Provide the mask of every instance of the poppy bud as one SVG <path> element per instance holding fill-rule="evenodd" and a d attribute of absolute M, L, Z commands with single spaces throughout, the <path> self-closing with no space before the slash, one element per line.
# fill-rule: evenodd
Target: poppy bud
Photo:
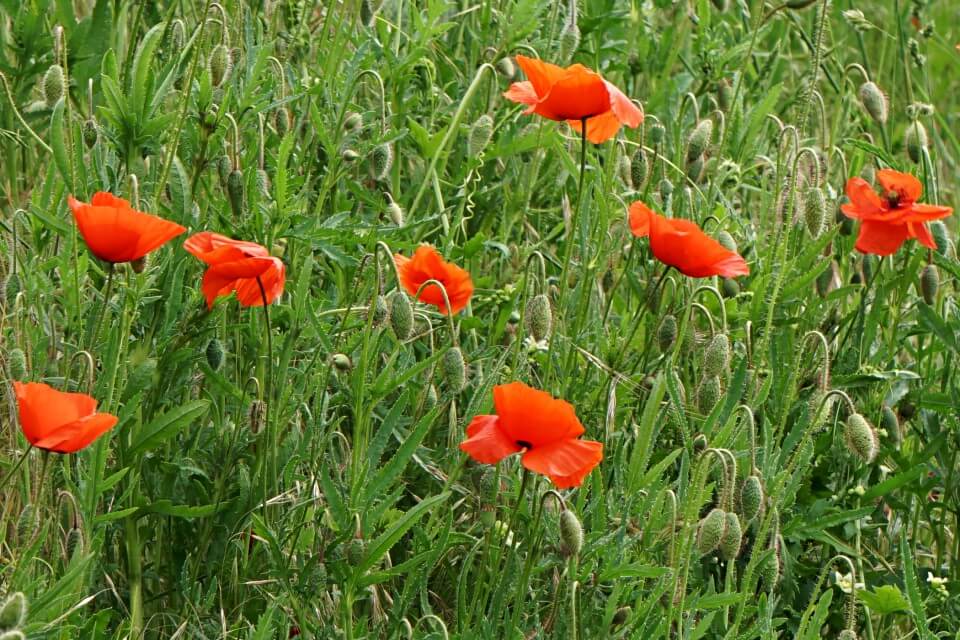
<path fill-rule="evenodd" d="M 633 609 L 629 606 L 623 606 L 625 607 L 620 607 L 616 610 L 612 620 L 612 626 L 617 627 L 621 626 L 627 621 Z"/>
<path fill-rule="evenodd" d="M 724 297 L 729 298 L 735 298 L 740 292 L 740 286 L 736 279 L 732 278 L 723 278 L 721 285 L 721 291 Z"/>
<path fill-rule="evenodd" d="M 372 26 L 376 17 L 378 7 L 374 4 L 373 0 L 362 0 L 360 10 L 360 17 L 363 25 L 368 27 Z"/>
<path fill-rule="evenodd" d="M 85 548 L 82 530 L 78 527 L 72 527 L 68 533 L 65 541 L 66 553 L 67 558 L 70 559 L 79 553 L 82 554 Z"/>
<path fill-rule="evenodd" d="M 349 371 L 352 367 L 351 359 L 346 354 L 340 353 L 336 353 L 331 358 L 332 364 L 340 371 Z"/>
<path fill-rule="evenodd" d="M 8 306 L 13 306 L 22 288 L 20 277 L 18 273 L 10 273 L 4 281 L 3 284 L 3 299 Z"/>
<path fill-rule="evenodd" d="M 743 533 L 740 520 L 736 513 L 726 512 L 725 530 L 718 546 L 721 558 L 727 561 L 732 561 L 739 555 L 742 544 Z"/>
<path fill-rule="evenodd" d="M 711 0 L 716 9 L 721 12 L 725 11 L 728 7 L 727 0 Z"/>
<path fill-rule="evenodd" d="M 170 54 L 178 55 L 182 50 L 184 44 L 185 34 L 185 27 L 183 21 L 178 18 L 171 22 L 168 45 Z"/>
<path fill-rule="evenodd" d="M 678 329 L 676 317 L 672 315 L 667 315 L 663 317 L 657 333 L 658 344 L 660 348 L 661 353 L 665 353 L 672 349 L 677 337 Z"/>
<path fill-rule="evenodd" d="M 645 152 L 641 146 L 634 153 L 630 161 L 630 171 L 631 181 L 634 189 L 638 190 L 642 188 L 649 173 L 649 164 Z"/>
<path fill-rule="evenodd" d="M 666 133 L 665 127 L 658 122 L 651 126 L 650 131 L 650 138 L 651 142 L 655 145 L 660 143 L 664 140 Z"/>
<path fill-rule="evenodd" d="M 845 426 L 845 437 L 848 448 L 852 453 L 866 463 L 872 463 L 878 454 L 879 445 L 876 432 L 863 415 L 854 412 L 848 419 Z"/>
<path fill-rule="evenodd" d="M 691 162 L 688 163 L 686 171 L 687 176 L 693 183 L 700 183 L 704 174 L 705 156 L 701 155 L 696 158 Z M 684 194 L 690 195 L 691 191 L 688 187 Z"/>
<path fill-rule="evenodd" d="M 718 376 L 708 376 L 703 379 L 697 389 L 696 396 L 697 407 L 701 413 L 708 414 L 716 405 L 719 401 L 722 393 L 721 388 L 720 381 Z"/>
<path fill-rule="evenodd" d="M 552 328 L 552 310 L 548 297 L 544 294 L 540 294 L 529 299 L 526 306 L 524 317 L 525 330 L 537 341 L 545 339 L 550 336 Z"/>
<path fill-rule="evenodd" d="M 725 230 L 721 230 L 716 237 L 717 242 L 729 251 L 737 253 L 738 249 L 737 244 L 731 234 Z"/>
<path fill-rule="evenodd" d="M 561 512 L 559 521 L 560 533 L 560 548 L 561 552 L 564 556 L 569 557 L 578 555 L 582 548 L 583 542 L 583 534 L 582 525 L 572 510 L 566 509 Z"/>
<path fill-rule="evenodd" d="M 387 212 L 390 219 L 397 227 L 402 227 L 404 223 L 404 211 L 395 201 L 391 200 L 387 208 Z"/>
<path fill-rule="evenodd" d="M 343 126 L 348 133 L 354 132 L 360 129 L 363 125 L 363 119 L 360 113 L 351 111 L 346 115 Z"/>
<path fill-rule="evenodd" d="M 274 126 L 278 135 L 282 137 L 286 135 L 290 128 L 290 114 L 286 107 L 280 106 L 274 113 Z"/>
<path fill-rule="evenodd" d="M 776 549 L 767 559 L 760 564 L 758 571 L 765 588 L 767 592 L 772 592 L 779 581 L 780 577 L 780 562 L 778 552 Z"/>
<path fill-rule="evenodd" d="M 462 391 L 465 385 L 466 375 L 466 367 L 463 354 L 459 347 L 452 347 L 445 352 L 441 362 L 441 369 L 444 381 L 449 389 L 456 394 Z"/>
<path fill-rule="evenodd" d="M 8 597 L 0 609 L 0 631 L 6 631 L 19 628 L 23 625 L 26 619 L 28 608 L 28 604 L 25 595 L 21 592 L 16 592 Z"/>
<path fill-rule="evenodd" d="M 804 199 L 804 221 L 811 236 L 815 239 L 819 237 L 823 230 L 824 223 L 826 218 L 826 199 L 821 189 L 816 186 L 812 186 L 807 189 Z"/>
<path fill-rule="evenodd" d="M 432 383 L 428 387 L 426 396 L 425 401 L 425 409 L 428 411 L 435 407 L 439 399 L 438 394 L 436 387 Z"/>
<path fill-rule="evenodd" d="M 248 426 L 251 433 L 255 435 L 259 433 L 264 423 L 266 415 L 266 403 L 258 399 L 254 399 L 251 403 L 248 409 Z"/>
<path fill-rule="evenodd" d="M 901 438 L 899 421 L 895 412 L 889 406 L 883 405 L 881 415 L 881 426 L 888 435 L 894 445 L 899 445 Z"/>
<path fill-rule="evenodd" d="M 47 107 L 52 109 L 60 99 L 64 96 L 65 84 L 65 76 L 63 67 L 58 64 L 54 64 L 48 69 L 43 78 L 42 83 L 42 92 Z"/>
<path fill-rule="evenodd" d="M 471 125 L 467 141 L 467 156 L 472 159 L 479 158 L 492 139 L 494 126 L 494 122 L 491 116 L 487 114 L 483 114 Z"/>
<path fill-rule="evenodd" d="M 832 262 L 816 279 L 815 284 L 818 295 L 825 297 L 830 291 L 834 283 L 835 269 Z"/>
<path fill-rule="evenodd" d="M 26 359 L 24 351 L 19 348 L 12 348 L 7 354 L 8 371 L 10 379 L 19 381 L 26 379 Z"/>
<path fill-rule="evenodd" d="M 699 433 L 694 437 L 693 442 L 693 448 L 694 452 L 699 453 L 705 450 L 708 445 L 708 441 L 704 433 Z"/>
<path fill-rule="evenodd" d="M 763 503 L 764 493 L 760 477 L 756 475 L 750 475 L 744 481 L 741 487 L 740 496 L 740 511 L 745 522 L 749 523 L 760 513 Z"/>
<path fill-rule="evenodd" d="M 861 268 L 864 277 L 864 281 L 867 283 L 871 282 L 875 273 L 876 267 L 877 257 L 871 254 L 867 254 L 862 257 Z"/>
<path fill-rule="evenodd" d="M 928 264 L 921 272 L 921 290 L 922 296 L 926 304 L 931 305 L 935 303 L 937 294 L 939 287 L 939 275 L 936 266 L 932 264 Z"/>
<path fill-rule="evenodd" d="M 659 184 L 659 192 L 661 196 L 664 200 L 668 199 L 673 194 L 674 190 L 674 186 L 672 182 L 667 178 L 663 178 Z"/>
<path fill-rule="evenodd" d="M 948 232 L 945 224 L 940 219 L 929 223 L 930 232 L 936 245 L 936 251 L 941 255 L 946 255 L 949 247 L 948 236 Z"/>
<path fill-rule="evenodd" d="M 499 73 L 507 80 L 512 80 L 516 74 L 516 67 L 512 59 L 508 56 L 502 58 L 497 62 L 496 67 Z"/>
<path fill-rule="evenodd" d="M 366 558 L 366 542 L 361 538 L 357 537 L 352 539 L 348 544 L 346 550 L 346 556 L 348 561 L 355 566 L 360 564 Z"/>
<path fill-rule="evenodd" d="M 563 61 L 570 60 L 579 47 L 581 35 L 576 20 L 575 8 L 561 33 L 559 43 L 559 59 Z"/>
<path fill-rule="evenodd" d="M 229 154 L 223 154 L 217 159 L 216 166 L 221 185 L 226 188 L 230 174 L 233 170 L 233 164 Z"/>
<path fill-rule="evenodd" d="M 843 629 L 838 636 L 838 640 L 858 640 L 858 635 L 854 629 Z"/>
<path fill-rule="evenodd" d="M 388 143 L 384 143 L 375 147 L 372 153 L 371 160 L 375 180 L 382 181 L 386 179 L 393 165 L 394 155 L 392 145 Z"/>
<path fill-rule="evenodd" d="M 146 255 L 142 257 L 137 259 L 130 262 L 130 266 L 133 272 L 138 274 L 143 273 L 148 265 L 148 258 Z"/>
<path fill-rule="evenodd" d="M 211 81 L 214 87 L 220 87 L 228 78 L 232 69 L 232 61 L 230 51 L 227 46 L 221 43 L 215 46 L 211 52 L 208 62 L 209 71 L 211 76 Z"/>
<path fill-rule="evenodd" d="M 84 121 L 82 129 L 82 135 L 85 146 L 89 149 L 91 149 L 97 144 L 99 137 L 99 129 L 95 119 L 91 117 Z"/>
<path fill-rule="evenodd" d="M 399 340 L 405 340 L 410 337 L 413 327 L 413 310 L 409 299 L 406 294 L 400 291 L 395 291 L 390 296 L 388 301 L 389 305 L 389 314 L 391 327 Z"/>
<path fill-rule="evenodd" d="M 717 89 L 717 101 L 720 108 L 723 112 L 728 112 L 732 104 L 734 97 L 734 89 L 731 82 L 725 78 L 719 81 Z"/>
<path fill-rule="evenodd" d="M 726 514 L 722 509 L 714 508 L 699 522 L 696 544 L 698 550 L 701 555 L 706 555 L 714 551 L 719 545 L 721 540 L 724 536 L 727 524 L 726 519 Z"/>
<path fill-rule="evenodd" d="M 704 373 L 708 376 L 718 376 L 726 372 L 729 366 L 730 352 L 730 344 L 729 339 L 726 335 L 721 333 L 714 336 L 711 340 L 706 349 L 704 359 Z"/>
<path fill-rule="evenodd" d="M 342 150 L 341 156 L 344 161 L 348 163 L 352 163 L 358 160 L 361 156 L 355 150 L 349 148 Z"/>
<path fill-rule="evenodd" d="M 709 119 L 700 120 L 688 137 L 687 152 L 686 157 L 688 165 L 704 154 L 711 142 L 713 131 L 713 121 Z"/>
<path fill-rule="evenodd" d="M 21 541 L 32 541 L 34 536 L 37 531 L 39 524 L 39 515 L 36 509 L 31 503 L 26 503 L 22 509 L 17 522 L 17 532 Z"/>
<path fill-rule="evenodd" d="M 234 169 L 227 175 L 227 188 L 228 196 L 233 214 L 235 218 L 239 218 L 242 214 L 244 197 L 243 173 L 238 169 Z"/>
<path fill-rule="evenodd" d="M 625 153 L 618 156 L 618 171 L 622 182 L 627 189 L 633 189 L 631 160 Z"/>
<path fill-rule="evenodd" d="M 915 121 L 907 127 L 904 138 L 904 143 L 910 158 L 914 163 L 921 163 L 924 150 L 928 147 L 928 137 L 927 132 L 923 124 L 918 121 Z"/>
<path fill-rule="evenodd" d="M 218 371 L 223 364 L 224 356 L 224 351 L 223 346 L 219 339 L 213 337 L 208 343 L 205 350 L 205 355 L 207 363 L 211 370 Z"/>
<path fill-rule="evenodd" d="M 383 295 L 378 295 L 375 300 L 374 304 L 370 311 L 372 318 L 373 326 L 378 328 L 384 326 L 387 322 L 389 318 L 389 310 L 386 299 Z"/>
<path fill-rule="evenodd" d="M 875 122 L 882 125 L 886 123 L 888 116 L 888 108 L 886 96 L 875 83 L 869 81 L 862 84 L 859 89 L 858 94 L 863 107 Z"/>

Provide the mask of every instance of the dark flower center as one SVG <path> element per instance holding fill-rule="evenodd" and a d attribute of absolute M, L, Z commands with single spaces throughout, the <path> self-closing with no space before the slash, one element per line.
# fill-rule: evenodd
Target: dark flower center
<path fill-rule="evenodd" d="M 522 440 L 517 440 L 516 443 L 519 446 L 528 450 L 531 450 L 533 446 L 530 442 Z"/>
<path fill-rule="evenodd" d="M 886 195 L 887 200 L 890 207 L 895 209 L 899 207 L 900 203 L 900 196 L 899 192 L 891 190 Z"/>

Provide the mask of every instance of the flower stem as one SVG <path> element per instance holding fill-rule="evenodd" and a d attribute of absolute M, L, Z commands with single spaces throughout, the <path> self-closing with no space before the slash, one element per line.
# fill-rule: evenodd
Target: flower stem
<path fill-rule="evenodd" d="M 93 332 L 89 339 L 88 350 L 93 351 L 98 338 L 101 325 L 104 319 L 106 307 L 108 306 L 110 297 L 112 293 L 114 280 L 115 266 L 113 263 L 108 263 L 107 272 L 108 270 L 107 282 L 104 291 L 103 300 L 97 313 L 97 319 L 93 326 Z"/>
<path fill-rule="evenodd" d="M 274 474 L 276 465 L 276 443 L 272 442 L 274 436 L 272 424 L 270 417 L 271 413 L 273 382 L 273 357 L 272 334 L 268 302 L 264 286 L 260 277 L 258 275 L 257 282 L 261 294 L 264 317 L 266 328 L 267 354 L 267 372 L 264 395 L 265 399 L 265 417 L 267 438 L 270 449 L 270 465 L 269 469 L 270 474 Z"/>
<path fill-rule="evenodd" d="M 0 489 L 5 488 L 8 483 L 18 470 L 20 467 L 26 460 L 34 445 L 32 443 L 22 455 L 15 465 L 6 475 L 0 483 Z"/>

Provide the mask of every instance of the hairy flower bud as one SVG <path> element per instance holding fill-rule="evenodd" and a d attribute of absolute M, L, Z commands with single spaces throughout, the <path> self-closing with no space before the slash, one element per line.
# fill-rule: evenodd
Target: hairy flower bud
<path fill-rule="evenodd" d="M 725 334 L 719 333 L 712 338 L 706 349 L 704 357 L 704 373 L 708 376 L 719 376 L 728 370 L 730 357 L 730 343 L 729 339 Z"/>
<path fill-rule="evenodd" d="M 374 148 L 371 155 L 371 163 L 374 177 L 378 181 L 384 181 L 388 176 L 393 164 L 394 154 L 392 145 L 388 143 L 383 143 Z"/>
<path fill-rule="evenodd" d="M 823 230 L 826 217 L 827 203 L 823 192 L 818 186 L 810 186 L 806 191 L 803 199 L 804 209 L 804 221 L 807 229 L 811 236 L 815 239 L 819 237 Z"/>
<path fill-rule="evenodd" d="M 0 631 L 7 631 L 17 629 L 23 626 L 26 619 L 28 608 L 28 604 L 25 595 L 21 592 L 15 592 L 8 597 L 0 608 Z"/>
<path fill-rule="evenodd" d="M 232 61 L 230 51 L 226 45 L 221 43 L 214 47 L 209 56 L 208 65 L 212 83 L 214 87 L 219 87 L 228 79 L 232 69 Z"/>
<path fill-rule="evenodd" d="M 11 380 L 20 381 L 24 380 L 27 374 L 26 365 L 26 357 L 23 350 L 15 347 L 7 353 L 7 359 L 8 373 Z"/>
<path fill-rule="evenodd" d="M 688 137 L 686 158 L 688 165 L 693 163 L 697 159 L 701 157 L 707 149 L 711 142 L 713 131 L 713 121 L 709 119 L 704 119 L 697 123 L 697 124 Z"/>
<path fill-rule="evenodd" d="M 232 211 L 235 219 L 239 219 L 243 213 L 244 192 L 243 173 L 238 169 L 234 169 L 228 174 L 227 181 L 227 192 Z"/>
<path fill-rule="evenodd" d="M 736 513 L 728 512 L 725 519 L 725 529 L 718 546 L 719 551 L 721 558 L 727 561 L 732 561 L 739 555 L 742 544 L 743 532 L 740 520 Z"/>
<path fill-rule="evenodd" d="M 493 136 L 494 126 L 494 122 L 491 116 L 487 114 L 483 114 L 471 125 L 467 141 L 467 152 L 468 158 L 472 159 L 479 158 L 491 141 Z"/>
<path fill-rule="evenodd" d="M 388 300 L 390 313 L 389 314 L 391 327 L 399 340 L 405 340 L 409 338 L 412 332 L 413 326 L 413 309 L 410 301 L 406 294 L 399 290 L 394 292 L 390 295 Z"/>
<path fill-rule="evenodd" d="M 907 128 L 904 137 L 904 143 L 909 157 L 915 163 L 921 163 L 923 154 L 929 143 L 926 129 L 923 124 L 918 121 L 913 121 Z"/>
<path fill-rule="evenodd" d="M 722 509 L 714 508 L 699 523 L 696 542 L 697 549 L 701 555 L 706 555 L 716 550 L 724 536 L 727 524 L 726 518 L 726 514 Z"/>
<path fill-rule="evenodd" d="M 866 463 L 872 463 L 878 454 L 879 444 L 876 433 L 865 417 L 858 413 L 852 413 L 845 424 L 845 438 L 849 451 Z"/>
<path fill-rule="evenodd" d="M 638 147 L 634 153 L 630 160 L 630 170 L 631 182 L 634 189 L 639 190 L 643 187 L 649 174 L 649 165 L 647 157 L 642 147 Z"/>
<path fill-rule="evenodd" d="M 697 407 L 700 412 L 704 414 L 710 413 L 720 400 L 722 393 L 720 381 L 718 376 L 707 376 L 701 382 L 697 389 L 696 395 Z"/>
<path fill-rule="evenodd" d="M 462 350 L 458 347 L 452 347 L 445 352 L 441 361 L 441 369 L 444 380 L 448 388 L 454 393 L 458 393 L 464 389 L 466 378 L 466 367 Z"/>
<path fill-rule="evenodd" d="M 92 116 L 84 121 L 82 129 L 82 135 L 85 146 L 89 149 L 92 149 L 97 143 L 99 139 L 99 128 L 96 121 Z"/>
<path fill-rule="evenodd" d="M 583 532 L 581 523 L 572 510 L 566 509 L 560 513 L 560 548 L 563 555 L 569 557 L 578 555 L 582 548 L 583 542 Z"/>
<path fill-rule="evenodd" d="M 205 350 L 205 355 L 207 363 L 211 370 L 218 371 L 223 364 L 224 356 L 224 351 L 223 346 L 220 340 L 215 337 L 210 339 Z"/>
<path fill-rule="evenodd" d="M 64 95 L 65 87 L 65 75 L 63 67 L 58 64 L 54 64 L 48 69 L 43 78 L 42 83 L 42 92 L 47 107 L 52 109 Z"/>
<path fill-rule="evenodd" d="M 921 291 L 924 302 L 928 305 L 934 305 L 936 300 L 937 295 L 939 288 L 939 274 L 936 266 L 932 264 L 928 264 L 922 271 L 920 280 L 921 284 Z"/>
<path fill-rule="evenodd" d="M 678 327 L 676 318 L 672 315 L 666 315 L 663 318 L 658 329 L 657 334 L 658 343 L 661 353 L 666 353 L 672 349 L 676 340 L 678 332 Z"/>
<path fill-rule="evenodd" d="M 869 81 L 862 84 L 859 89 L 858 94 L 863 107 L 874 121 L 879 124 L 885 124 L 888 118 L 888 108 L 886 96 L 875 83 Z"/>
<path fill-rule="evenodd" d="M 529 299 L 526 306 L 524 317 L 524 323 L 526 331 L 537 341 L 544 340 L 550 336 L 552 328 L 552 311 L 549 299 L 545 294 L 540 294 Z"/>
<path fill-rule="evenodd" d="M 740 512 L 743 517 L 744 521 L 748 523 L 758 516 L 762 508 L 764 493 L 762 483 L 760 477 L 756 475 L 749 475 L 744 481 L 741 487 L 740 496 Z"/>

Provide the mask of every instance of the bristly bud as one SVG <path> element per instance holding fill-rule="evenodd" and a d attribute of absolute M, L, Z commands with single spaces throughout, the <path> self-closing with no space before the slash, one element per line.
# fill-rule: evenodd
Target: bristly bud
<path fill-rule="evenodd" d="M 734 89 L 732 83 L 727 79 L 725 78 L 720 80 L 717 87 L 717 97 L 718 105 L 722 111 L 727 112 L 729 111 L 733 101 L 734 95 Z"/>
<path fill-rule="evenodd" d="M 634 153 L 630 161 L 630 169 L 631 181 L 634 189 L 639 190 L 643 187 L 649 174 L 649 166 L 647 157 L 642 147 L 639 147 Z"/>
<path fill-rule="evenodd" d="M 359 153 L 352 149 L 348 148 L 341 151 L 341 157 L 345 162 L 349 163 L 353 163 L 357 161 L 360 157 Z"/>
<path fill-rule="evenodd" d="M 858 94 L 863 107 L 875 122 L 882 125 L 886 123 L 888 118 L 888 106 L 886 96 L 874 82 L 869 81 L 862 84 L 859 89 Z"/>
<path fill-rule="evenodd" d="M 736 253 L 738 249 L 737 243 L 730 233 L 725 230 L 721 230 L 716 237 L 717 242 L 722 246 L 728 250 Z"/>
<path fill-rule="evenodd" d="M 907 127 L 904 138 L 904 143 L 909 157 L 915 163 L 921 163 L 924 151 L 929 145 L 927 132 L 923 124 L 919 121 L 915 121 Z"/>
<path fill-rule="evenodd" d="M 462 350 L 458 347 L 452 347 L 444 353 L 441 363 L 441 370 L 443 378 L 448 388 L 454 393 L 458 393 L 464 389 L 466 380 L 466 367 Z"/>
<path fill-rule="evenodd" d="M 740 294 L 740 286 L 736 279 L 732 278 L 723 278 L 721 285 L 721 293 L 726 298 L 734 298 Z"/>
<path fill-rule="evenodd" d="M 823 192 L 818 186 L 810 186 L 807 190 L 803 199 L 804 209 L 804 220 L 807 229 L 811 236 L 815 239 L 819 237 L 823 230 L 826 217 L 826 200 Z"/>
<path fill-rule="evenodd" d="M 389 199 L 389 203 L 387 207 L 387 214 L 391 221 L 398 227 L 402 227 L 404 224 L 404 212 L 401 206 L 393 200 L 391 196 L 387 193 L 387 198 Z"/>
<path fill-rule="evenodd" d="M 52 109 L 61 98 L 63 98 L 65 89 L 65 76 L 63 67 L 58 64 L 54 64 L 48 69 L 43 78 L 42 83 L 42 90 L 45 102 L 47 107 Z"/>
<path fill-rule="evenodd" d="M 540 294 L 529 299 L 526 306 L 524 317 L 524 323 L 526 331 L 538 342 L 549 337 L 552 329 L 552 311 L 549 299 L 545 294 Z"/>
<path fill-rule="evenodd" d="M 25 623 L 28 609 L 28 604 L 25 595 L 21 592 L 15 592 L 7 598 L 0 609 L 0 631 L 7 631 L 20 628 Z"/>
<path fill-rule="evenodd" d="M 494 122 L 491 116 L 487 114 L 483 114 L 471 125 L 467 141 L 467 154 L 469 159 L 478 159 L 492 139 L 494 127 Z"/>
<path fill-rule="evenodd" d="M 227 192 L 232 211 L 235 219 L 239 219 L 242 215 L 244 198 L 244 194 L 243 173 L 238 169 L 234 169 L 228 174 L 227 181 Z"/>
<path fill-rule="evenodd" d="M 707 376 L 701 382 L 697 389 L 696 394 L 697 407 L 700 412 L 704 414 L 709 414 L 714 408 L 720 400 L 722 393 L 720 381 L 718 376 Z"/>
<path fill-rule="evenodd" d="M 748 523 L 758 516 L 762 508 L 764 496 L 764 493 L 760 477 L 756 475 L 749 475 L 744 481 L 741 487 L 740 496 L 740 512 L 743 517 L 744 522 Z"/>
<path fill-rule="evenodd" d="M 232 69 L 232 61 L 230 51 L 226 45 L 221 43 L 215 46 L 211 52 L 208 62 L 209 71 L 211 75 L 211 81 L 214 87 L 219 87 L 228 79 Z"/>
<path fill-rule="evenodd" d="M 565 63 L 570 60 L 579 47 L 581 35 L 577 22 L 576 10 L 574 6 L 560 36 L 559 43 L 559 60 Z"/>
<path fill-rule="evenodd" d="M 205 350 L 205 355 L 207 363 L 211 370 L 218 371 L 223 364 L 224 356 L 224 351 L 223 346 L 220 340 L 216 338 L 212 338 L 208 343 Z"/>
<path fill-rule="evenodd" d="M 780 567 L 779 550 L 775 548 L 773 553 L 760 565 L 759 572 L 761 579 L 767 592 L 773 592 L 780 579 Z"/>
<path fill-rule="evenodd" d="M 255 435 L 259 433 L 264 424 L 266 416 L 266 402 L 255 398 L 251 403 L 248 409 L 248 426 L 251 433 Z"/>
<path fill-rule="evenodd" d="M 661 143 L 664 139 L 666 134 L 666 130 L 664 126 L 658 122 L 651 126 L 650 131 L 650 141 L 655 145 Z"/>
<path fill-rule="evenodd" d="M 848 449 L 865 463 L 872 463 L 878 454 L 879 446 L 877 435 L 874 429 L 869 423 L 864 416 L 858 413 L 852 413 L 845 424 L 845 437 Z"/>
<path fill-rule="evenodd" d="M 378 295 L 371 310 L 373 326 L 377 328 L 384 326 L 389 321 L 389 310 L 386 299 L 383 295 Z"/>
<path fill-rule="evenodd" d="M 437 404 L 439 399 L 438 392 L 434 384 L 430 384 L 428 387 L 426 396 L 425 401 L 425 410 L 428 411 L 432 410 Z"/>
<path fill-rule="evenodd" d="M 877 257 L 871 254 L 865 254 L 861 261 L 861 268 L 864 278 L 864 282 L 868 284 L 872 281 L 876 271 L 877 261 Z"/>
<path fill-rule="evenodd" d="M 657 334 L 658 343 L 661 353 L 666 353 L 673 348 L 678 334 L 678 326 L 675 316 L 669 314 L 664 316 L 658 329 Z"/>
<path fill-rule="evenodd" d="M 936 251 L 941 255 L 945 255 L 948 253 L 949 245 L 948 231 L 946 226 L 941 220 L 936 220 L 929 223 L 930 232 L 936 245 Z"/>
<path fill-rule="evenodd" d="M 393 148 L 390 143 L 384 143 L 375 147 L 371 156 L 371 162 L 374 176 L 377 181 L 384 181 L 388 176 L 393 165 L 394 155 Z"/>
<path fill-rule="evenodd" d="M 612 626 L 617 627 L 622 626 L 628 619 L 633 609 L 629 606 L 623 606 L 616 610 L 612 620 Z"/>
<path fill-rule="evenodd" d="M 183 48 L 185 37 L 185 26 L 182 20 L 178 18 L 173 20 L 170 27 L 169 42 L 168 41 L 169 51 L 172 55 L 179 55 Z"/>
<path fill-rule="evenodd" d="M 410 337 L 413 327 L 413 309 L 410 300 L 404 292 L 398 290 L 392 293 L 388 299 L 389 307 L 389 314 L 391 327 L 399 340 L 405 340 Z"/>
<path fill-rule="evenodd" d="M 716 550 L 724 536 L 727 524 L 726 519 L 726 514 L 722 509 L 714 508 L 699 523 L 696 542 L 697 549 L 701 555 L 706 555 Z"/>
<path fill-rule="evenodd" d="M 688 138 L 686 158 L 688 165 L 693 163 L 697 159 L 701 157 L 710 145 L 713 132 L 713 121 L 708 118 L 700 121 L 690 134 Z"/>
<path fill-rule="evenodd" d="M 659 192 L 661 196 L 665 201 L 671 197 L 674 191 L 674 186 L 672 182 L 667 178 L 663 178 L 660 182 L 658 188 Z"/>
<path fill-rule="evenodd" d="M 357 131 L 363 126 L 363 119 L 360 113 L 350 111 L 346 116 L 344 120 L 343 126 L 345 130 L 350 133 Z"/>
<path fill-rule="evenodd" d="M 92 149 L 97 143 L 99 139 L 99 128 L 94 118 L 91 117 L 84 121 L 82 129 L 82 135 L 85 146 L 89 149 Z"/>
<path fill-rule="evenodd" d="M 232 160 L 228 154 L 223 154 L 217 159 L 216 166 L 221 185 L 226 188 L 228 182 L 229 176 L 233 169 Z"/>
<path fill-rule="evenodd" d="M 692 443 L 694 452 L 696 453 L 700 453 L 706 449 L 708 445 L 708 441 L 705 434 L 699 432 L 694 438 Z"/>
<path fill-rule="evenodd" d="M 722 537 L 718 545 L 718 547 L 721 558 L 727 561 L 732 561 L 739 555 L 742 544 L 743 532 L 740 520 L 736 513 L 728 512 L 725 519 L 725 529 Z"/>
<path fill-rule="evenodd" d="M 928 264 L 921 272 L 921 291 L 924 302 L 928 305 L 934 306 L 939 288 L 939 275 L 936 266 L 932 264 Z"/>
<path fill-rule="evenodd" d="M 20 541 L 26 544 L 33 539 L 38 530 L 39 522 L 39 514 L 36 509 L 31 503 L 26 503 L 22 509 L 17 521 L 17 533 Z"/>
<path fill-rule="evenodd" d="M 19 273 L 11 272 L 3 282 L 3 300 L 8 307 L 12 307 L 15 303 L 17 297 L 22 290 L 22 285 Z"/>
<path fill-rule="evenodd" d="M 634 189 L 632 178 L 632 171 L 631 160 L 624 152 L 618 155 L 618 171 L 621 181 L 628 190 Z"/>
<path fill-rule="evenodd" d="M 268 173 L 263 169 L 257 169 L 256 174 L 256 182 L 258 191 L 261 197 L 267 200 L 271 199 L 271 184 Z"/>
<path fill-rule="evenodd" d="M 499 60 L 496 65 L 497 70 L 506 80 L 512 80 L 516 74 L 516 66 L 513 61 L 508 55 Z"/>
<path fill-rule="evenodd" d="M 729 366 L 730 354 L 730 342 L 728 337 L 722 333 L 714 335 L 706 349 L 704 357 L 704 371 L 705 375 L 713 377 L 722 375 L 727 372 Z"/>
<path fill-rule="evenodd" d="M 12 348 L 7 354 L 8 373 L 11 380 L 20 381 L 25 380 L 27 371 L 25 352 L 19 348 Z"/>
<path fill-rule="evenodd" d="M 286 135 L 290 128 L 290 114 L 285 106 L 280 106 L 274 113 L 274 126 L 278 135 L 282 137 Z"/>
<path fill-rule="evenodd" d="M 569 557 L 578 555 L 582 548 L 583 542 L 583 530 L 580 522 L 574 513 L 570 509 L 566 509 L 561 512 L 559 525 L 560 531 L 560 549 L 564 556 Z"/>
<path fill-rule="evenodd" d="M 337 370 L 345 372 L 350 370 L 352 367 L 351 359 L 345 353 L 336 353 L 331 356 L 331 362 Z"/>
<path fill-rule="evenodd" d="M 132 271 L 137 274 L 143 273 L 148 265 L 149 261 L 148 256 L 144 256 L 130 262 L 130 266 Z"/>
<path fill-rule="evenodd" d="M 79 527 L 72 527 L 67 534 L 65 542 L 66 552 L 67 559 L 72 559 L 75 555 L 83 553 L 85 548 L 83 533 Z"/>
<path fill-rule="evenodd" d="M 901 435 L 899 421 L 895 412 L 889 406 L 883 405 L 881 415 L 881 426 L 895 446 L 899 446 L 901 439 Z"/>
<path fill-rule="evenodd" d="M 687 163 L 686 174 L 690 181 L 699 184 L 704 176 L 705 156 L 702 155 Z M 685 191 L 685 193 L 689 193 L 689 186 Z"/>

